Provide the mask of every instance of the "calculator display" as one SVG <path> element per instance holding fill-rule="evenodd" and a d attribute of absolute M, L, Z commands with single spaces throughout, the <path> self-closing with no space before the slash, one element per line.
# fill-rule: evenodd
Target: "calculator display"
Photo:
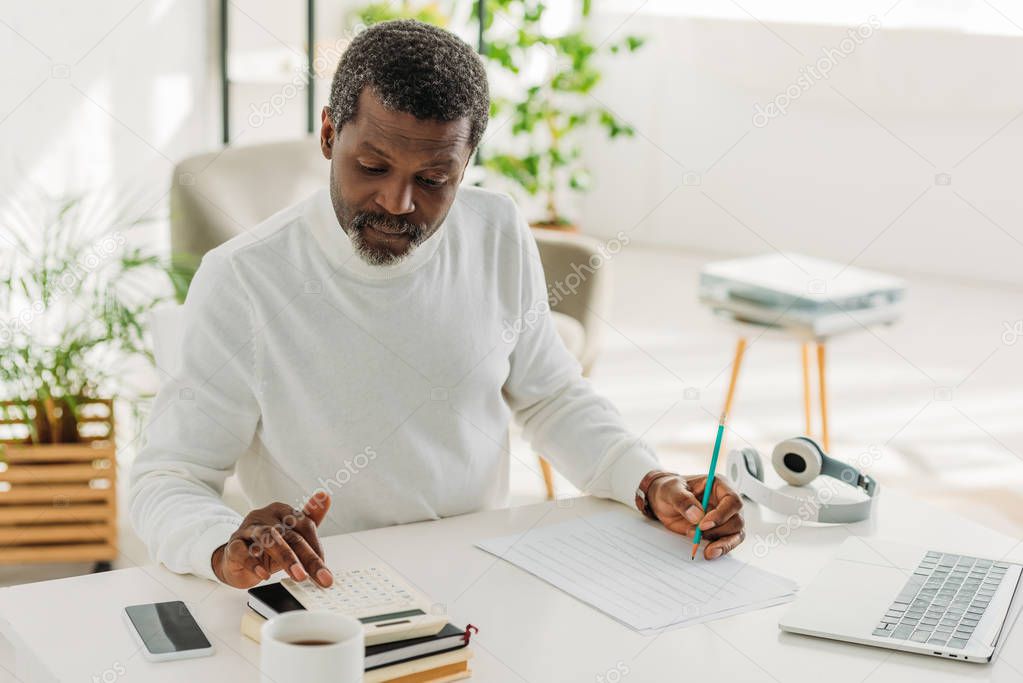
<path fill-rule="evenodd" d="M 390 613 L 388 614 L 374 615 L 357 619 L 362 623 L 366 624 L 393 619 L 398 619 L 416 616 L 420 616 L 425 614 L 422 610 L 416 609 Z"/>

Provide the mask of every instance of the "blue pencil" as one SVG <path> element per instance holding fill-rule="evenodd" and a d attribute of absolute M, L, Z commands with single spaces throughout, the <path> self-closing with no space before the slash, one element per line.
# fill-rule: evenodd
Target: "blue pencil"
<path fill-rule="evenodd" d="M 725 417 L 723 414 L 718 426 L 716 438 L 702 502 L 702 508 L 706 511 L 710 498 L 714 481 L 716 468 L 725 425 Z M 694 559 L 697 552 L 702 535 L 702 530 L 697 526 L 694 538 L 694 542 L 692 550 L 691 559 Z"/>

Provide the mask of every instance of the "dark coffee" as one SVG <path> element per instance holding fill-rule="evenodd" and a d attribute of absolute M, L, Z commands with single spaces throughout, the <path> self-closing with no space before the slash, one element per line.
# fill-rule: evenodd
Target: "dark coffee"
<path fill-rule="evenodd" d="M 308 646 L 315 646 L 330 645 L 334 644 L 334 641 L 322 640 L 313 640 L 304 640 L 288 641 L 290 644 Z"/>

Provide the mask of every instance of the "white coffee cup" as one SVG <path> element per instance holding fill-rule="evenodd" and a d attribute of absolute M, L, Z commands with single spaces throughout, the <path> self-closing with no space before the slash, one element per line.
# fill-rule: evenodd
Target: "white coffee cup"
<path fill-rule="evenodd" d="M 364 632 L 362 624 L 352 617 L 334 613 L 302 610 L 284 613 L 269 620 L 262 626 L 260 667 L 263 683 L 358 683 L 363 680 L 364 664 Z M 327 644 L 300 644 L 304 641 L 324 642 Z"/>

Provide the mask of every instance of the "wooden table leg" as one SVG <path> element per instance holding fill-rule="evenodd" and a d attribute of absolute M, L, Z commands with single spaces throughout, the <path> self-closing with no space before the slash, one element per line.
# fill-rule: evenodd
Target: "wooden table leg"
<path fill-rule="evenodd" d="M 804 342 L 801 349 L 802 358 L 803 397 L 804 403 L 805 429 L 804 434 L 809 437 L 812 433 L 811 402 L 810 373 L 809 367 L 810 361 L 810 342 Z"/>
<path fill-rule="evenodd" d="M 828 414 L 827 401 L 826 378 L 825 370 L 826 366 L 826 357 L 825 344 L 822 342 L 817 342 L 817 349 L 818 367 L 820 391 L 820 401 L 822 425 L 822 445 L 825 452 L 830 452 L 830 444 L 828 426 Z"/>
<path fill-rule="evenodd" d="M 745 349 L 747 343 L 745 338 L 740 337 L 738 340 L 732 366 L 732 370 L 729 385 L 723 410 L 721 416 L 721 423 L 726 423 L 730 412 L 735 393 L 739 373 Z"/>
<path fill-rule="evenodd" d="M 546 459 L 540 456 L 539 461 L 544 481 L 546 491 L 547 499 L 552 501 L 555 497 L 554 477 L 551 465 Z"/>

